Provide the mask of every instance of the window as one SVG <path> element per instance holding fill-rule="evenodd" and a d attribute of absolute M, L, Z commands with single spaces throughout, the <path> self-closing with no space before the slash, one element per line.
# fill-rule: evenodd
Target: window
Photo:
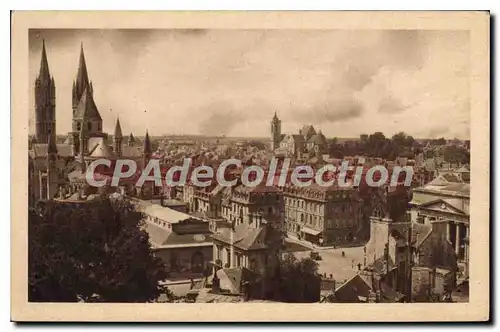
<path fill-rule="evenodd" d="M 87 123 L 87 127 L 88 131 L 91 131 L 92 129 L 92 124 L 90 121 Z"/>
<path fill-rule="evenodd" d="M 77 122 L 76 126 L 76 130 L 79 131 L 81 130 L 81 123 L 79 122 Z"/>

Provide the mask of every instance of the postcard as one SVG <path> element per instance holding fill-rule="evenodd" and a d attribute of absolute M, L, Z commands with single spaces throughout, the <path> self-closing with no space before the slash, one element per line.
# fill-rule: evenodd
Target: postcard
<path fill-rule="evenodd" d="M 219 12 L 21 11 L 12 13 L 12 125 L 11 316 L 13 321 L 178 322 L 242 321 L 247 322 L 486 321 L 490 319 L 489 198 L 490 133 L 489 12 Z"/>

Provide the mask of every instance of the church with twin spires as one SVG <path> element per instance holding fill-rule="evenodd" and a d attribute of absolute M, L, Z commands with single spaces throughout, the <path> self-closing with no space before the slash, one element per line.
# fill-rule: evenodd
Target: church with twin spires
<path fill-rule="evenodd" d="M 107 133 L 103 132 L 103 121 L 98 108 L 94 99 L 94 88 L 89 76 L 84 54 L 83 43 L 81 46 L 77 74 L 72 86 L 72 129 L 63 143 L 58 143 L 58 138 L 56 134 L 56 86 L 54 78 L 50 73 L 46 47 L 43 40 L 40 69 L 34 88 L 35 98 L 35 135 L 29 138 L 29 203 L 33 204 L 40 199 L 51 199 L 55 197 L 66 198 L 76 193 L 80 195 L 81 188 L 85 185 L 84 171 L 93 160 L 104 158 L 112 160 L 119 158 L 133 159 L 139 161 L 152 155 L 150 138 L 147 132 L 142 146 L 137 144 L 132 132 L 125 143 L 119 119 L 116 120 L 115 128 L 111 143 Z"/>

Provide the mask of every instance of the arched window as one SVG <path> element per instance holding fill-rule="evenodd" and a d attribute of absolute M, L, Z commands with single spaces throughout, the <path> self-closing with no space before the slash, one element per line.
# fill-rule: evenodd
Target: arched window
<path fill-rule="evenodd" d="M 81 123 L 79 122 L 77 122 L 76 126 L 76 130 L 79 131 L 81 130 Z"/>

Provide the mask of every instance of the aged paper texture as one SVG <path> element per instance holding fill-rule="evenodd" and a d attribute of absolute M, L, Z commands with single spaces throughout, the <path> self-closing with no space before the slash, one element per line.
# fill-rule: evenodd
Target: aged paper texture
<path fill-rule="evenodd" d="M 13 12 L 12 17 L 12 191 L 11 316 L 13 321 L 108 321 L 139 322 L 241 321 L 299 322 L 420 321 L 484 321 L 490 319 L 489 192 L 490 154 L 489 13 L 483 12 L 53 12 Z"/>

